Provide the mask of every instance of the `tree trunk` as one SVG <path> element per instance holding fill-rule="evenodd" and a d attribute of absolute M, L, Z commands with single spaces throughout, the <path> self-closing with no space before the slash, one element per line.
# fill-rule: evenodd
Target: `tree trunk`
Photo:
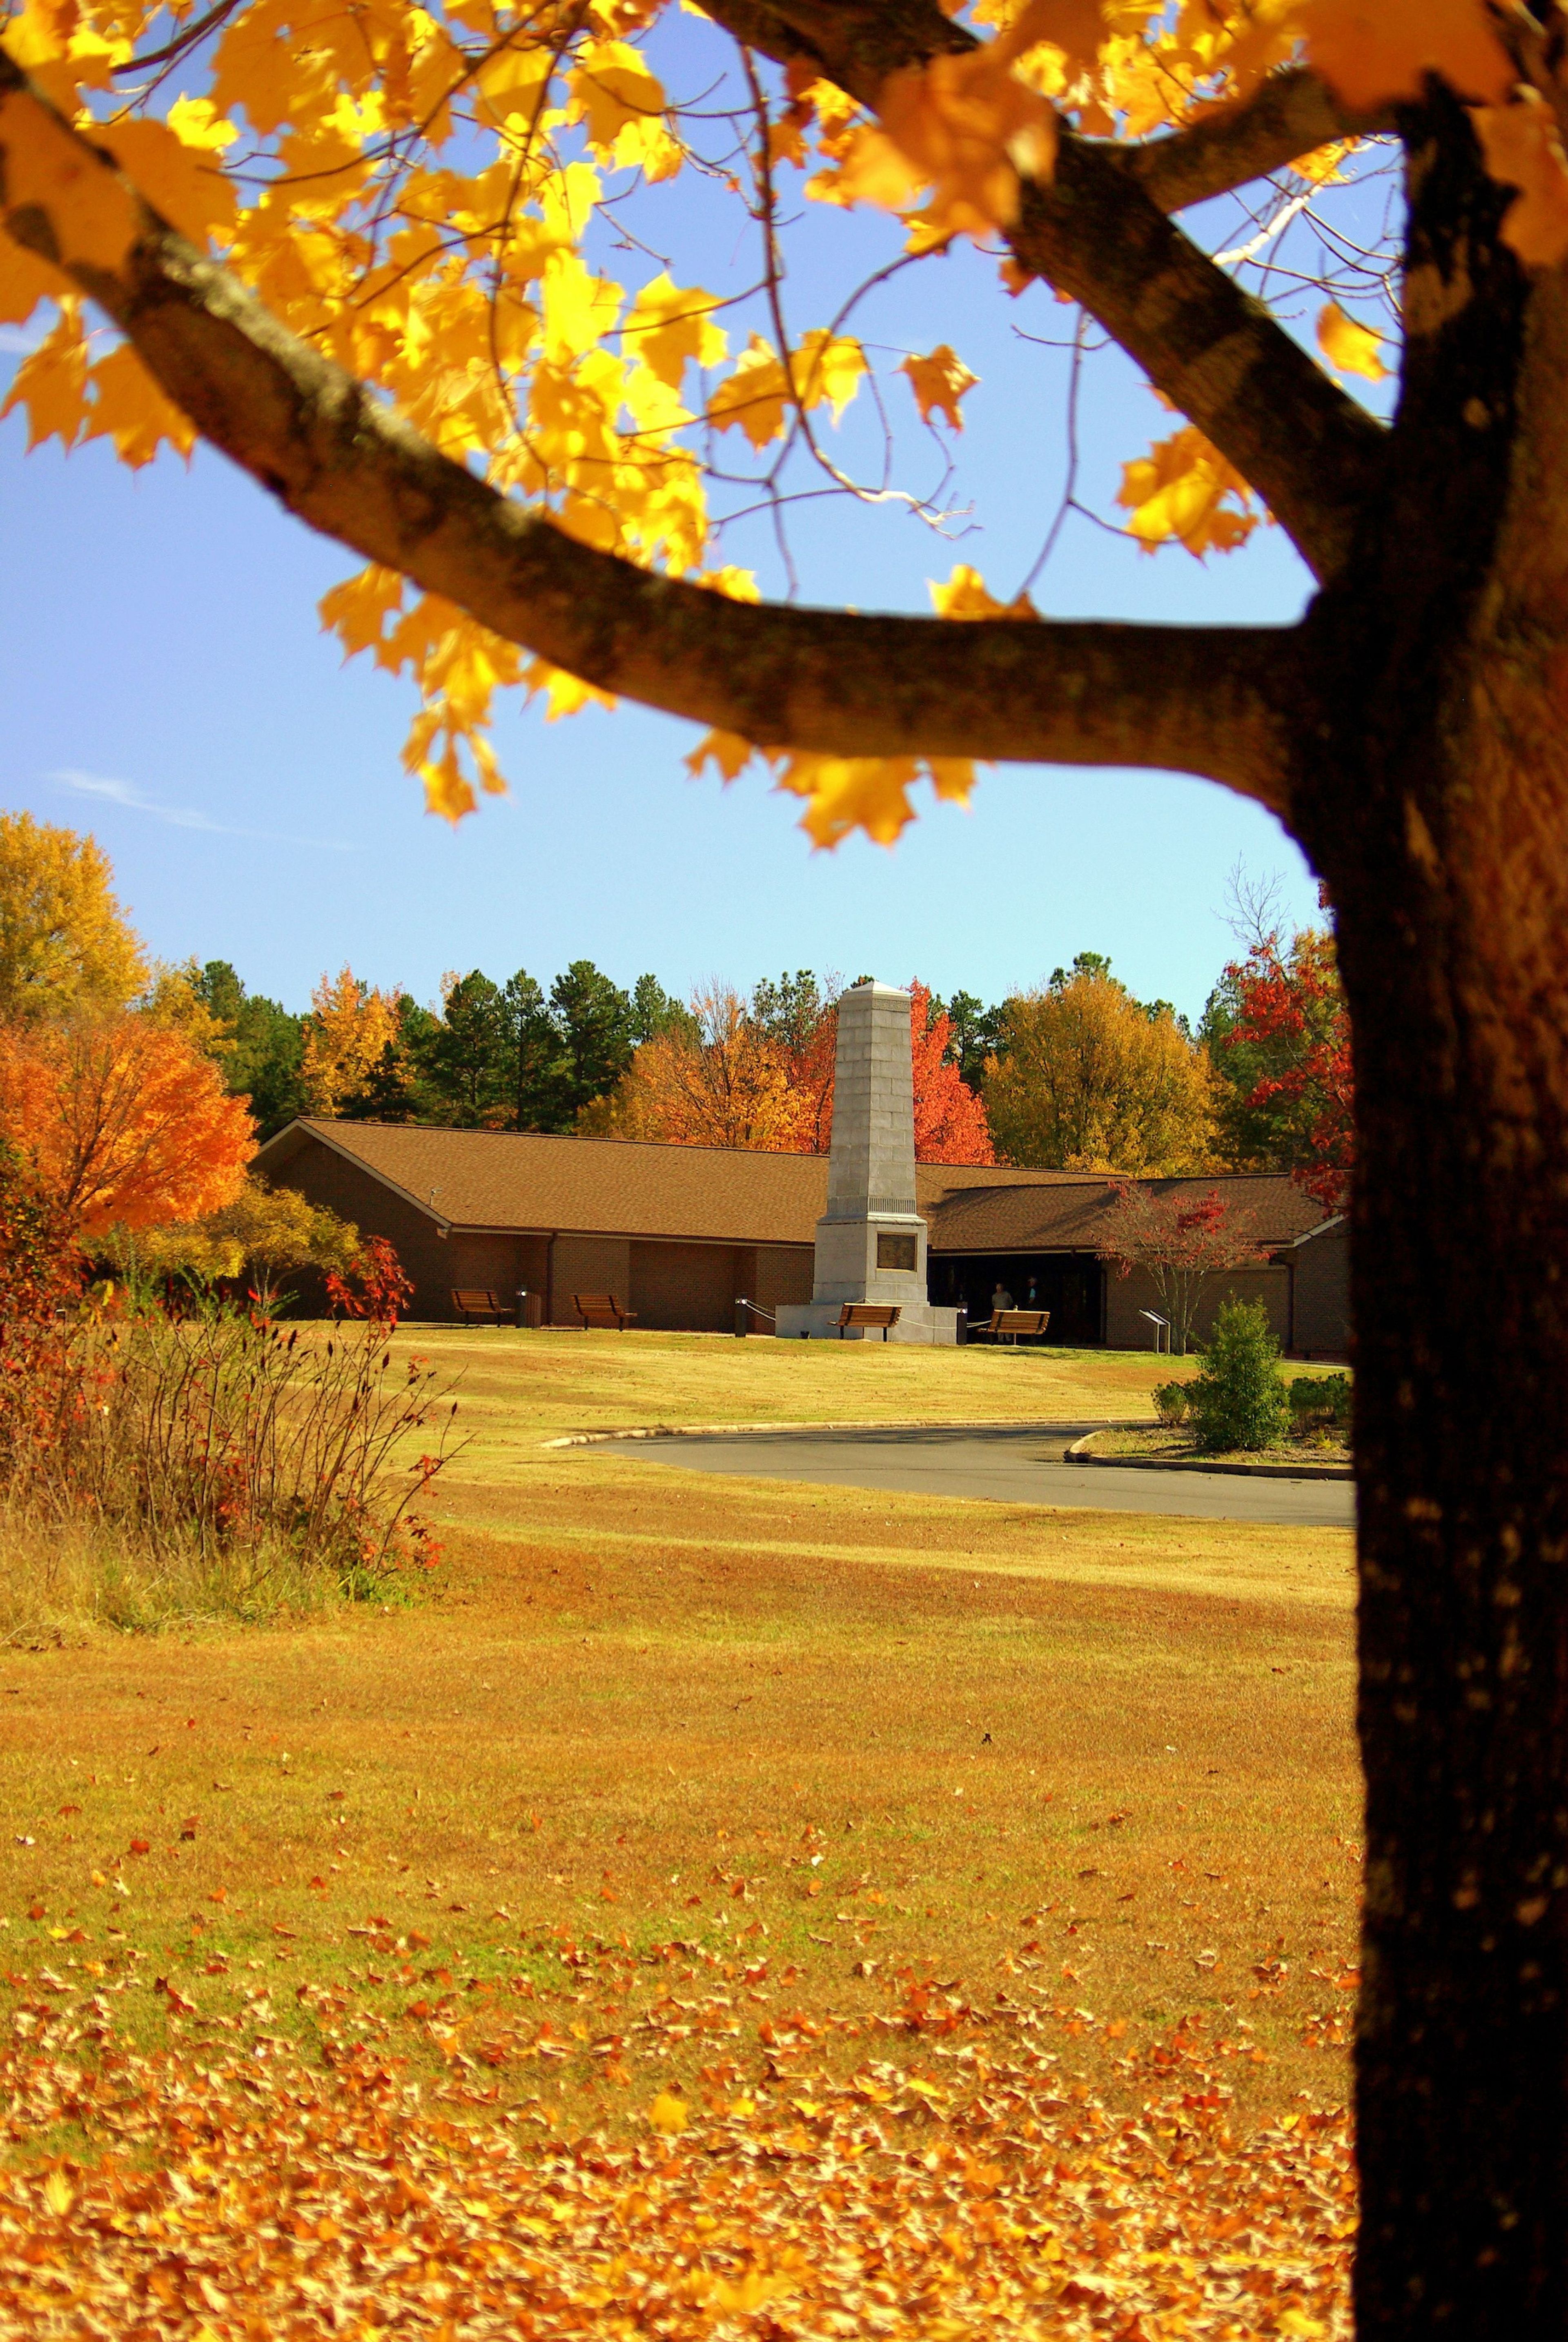
<path fill-rule="evenodd" d="M 1412 222 L 1406 291 L 1408 358 L 1388 497 L 1346 579 L 1313 614 L 1326 711 L 1303 764 L 1300 833 L 1330 883 L 1356 1050 L 1357 1161 L 1353 1240 L 1361 1572 L 1359 1726 L 1367 1778 L 1365 1906 L 1357 2078 L 1363 2224 L 1355 2288 L 1360 2336 L 1557 2342 L 1568 2330 L 1568 311 L 1558 273 L 1527 277 L 1496 240 L 1503 194 L 1479 175 L 1466 120 L 1456 106 L 1409 125 Z"/>

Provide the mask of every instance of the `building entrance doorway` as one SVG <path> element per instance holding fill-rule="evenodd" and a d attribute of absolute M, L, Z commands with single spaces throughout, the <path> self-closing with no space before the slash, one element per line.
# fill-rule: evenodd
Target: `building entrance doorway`
<path fill-rule="evenodd" d="M 999 1284 L 1018 1308 L 1044 1308 L 1052 1313 L 1045 1342 L 1076 1347 L 1100 1346 L 1103 1341 L 1104 1266 L 1094 1254 L 928 1255 L 929 1297 L 934 1305 L 964 1307 L 970 1326 L 984 1325 L 991 1316 L 994 1294 Z"/>

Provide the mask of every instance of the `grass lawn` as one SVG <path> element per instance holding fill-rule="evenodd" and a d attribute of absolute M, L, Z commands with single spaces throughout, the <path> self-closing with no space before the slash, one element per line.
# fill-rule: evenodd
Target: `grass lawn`
<path fill-rule="evenodd" d="M 0 2227 L 43 2240 L 22 2274 L 0 2278 L 0 2326 L 28 2334 L 492 2333 L 1311 2335 L 1342 2331 L 1346 2159 L 1341 2103 L 1359 1876 L 1349 1536 L 705 1478 L 544 1438 L 610 1422 L 956 1419 L 1143 1413 L 1154 1358 L 448 1331 L 415 1342 L 466 1368 L 461 1408 L 478 1436 L 443 1490 L 448 1555 L 425 1606 L 273 1628 L 81 1639 L 0 1659 L 0 1956 L 14 2038 Z M 895 2229 L 904 2261 L 876 2273 L 866 2255 Z"/>
<path fill-rule="evenodd" d="M 1300 1438 L 1287 1437 L 1263 1448 L 1219 1452 L 1200 1448 L 1189 1429 L 1138 1426 L 1106 1430 L 1094 1435 L 1090 1453 L 1104 1456 L 1125 1456 L 1158 1462 L 1200 1461 L 1212 1456 L 1225 1462 L 1263 1462 L 1306 1466 L 1349 1466 L 1352 1456 L 1347 1442 L 1331 1434 L 1317 1434 Z"/>

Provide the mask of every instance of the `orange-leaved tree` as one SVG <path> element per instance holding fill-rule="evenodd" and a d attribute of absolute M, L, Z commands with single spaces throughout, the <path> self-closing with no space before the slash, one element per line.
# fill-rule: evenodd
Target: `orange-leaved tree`
<path fill-rule="evenodd" d="M 204 434 L 291 510 L 369 564 L 327 602 L 343 641 L 414 677 L 424 697 L 406 756 L 448 814 L 499 779 L 484 722 L 497 689 L 545 690 L 555 711 L 623 693 L 711 727 L 699 755 L 733 775 L 759 752 L 806 805 L 813 836 L 896 835 L 918 776 L 964 796 L 978 757 L 1147 766 L 1201 775 L 1273 810 L 1326 882 L 1355 1051 L 1353 1269 L 1368 1897 L 1358 2053 L 1359 2320 L 1367 2334 L 1559 2337 L 1568 2311 L 1568 19 L 1552 0 L 708 0 L 694 18 L 660 0 L 220 0 L 197 15 L 141 0 L 25 0 L 7 9 L 0 63 L 0 320 L 55 303 L 53 326 L 15 380 L 35 437 L 105 437 L 128 462 Z M 975 385 L 961 353 L 923 328 L 935 257 L 964 236 L 1001 249 L 1000 301 L 1041 281 L 1075 308 L 1069 398 L 1099 342 L 1115 343 L 1176 413 L 1155 448 L 1130 449 L 1114 500 L 1138 544 L 1233 554 L 1269 515 L 1299 552 L 1314 588 L 1300 622 L 1283 626 L 1054 622 L 1019 580 L 953 572 L 930 618 L 770 600 L 724 557 L 724 524 L 760 506 L 785 531 L 795 497 L 842 495 L 844 521 L 944 512 L 899 455 L 899 414 L 954 445 Z M 783 254 L 804 171 L 816 198 L 886 214 L 876 335 L 857 334 L 854 280 L 803 324 Z M 722 296 L 649 256 L 684 233 L 661 185 L 677 174 L 754 237 L 754 281 Z M 1067 431 L 1064 513 L 1094 499 L 1078 435 Z M 1397 403 L 1351 395 L 1398 369 Z M 89 304 L 125 335 L 96 342 Z"/>
<path fill-rule="evenodd" d="M 0 1137 L 6 1141 L 63 1227 L 87 1236 L 117 1224 L 131 1229 L 198 1218 L 237 1196 L 255 1139 L 246 1103 L 225 1093 L 218 1069 L 176 1028 L 145 1015 L 125 1014 L 0 1026 Z"/>
<path fill-rule="evenodd" d="M 578 1116 L 579 1130 L 667 1143 L 778 1152 L 804 1152 L 805 1103 L 792 1085 L 786 1053 L 749 1018 L 744 999 L 732 987 L 714 983 L 699 987 L 691 999 L 691 1026 L 674 1026 L 640 1046 L 615 1091 Z"/>
<path fill-rule="evenodd" d="M 911 995 L 915 1148 L 917 1160 L 959 1165 L 992 1165 L 995 1158 L 984 1106 L 965 1081 L 953 1059 L 954 1032 L 950 1017 L 928 987 L 916 978 L 908 986 Z"/>

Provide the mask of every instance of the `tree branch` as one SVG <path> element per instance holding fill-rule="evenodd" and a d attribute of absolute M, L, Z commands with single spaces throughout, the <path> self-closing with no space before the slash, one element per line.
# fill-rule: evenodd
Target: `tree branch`
<path fill-rule="evenodd" d="M 1347 559 L 1361 514 L 1380 476 L 1387 434 L 1272 317 L 1173 224 L 1131 164 L 1108 146 L 1067 134 L 1062 139 L 1053 182 L 1025 184 L 1022 216 L 1008 238 L 1019 265 L 1077 300 L 1249 481 L 1289 534 L 1320 583 L 1333 575 Z M 869 107 L 887 73 L 975 43 L 929 0 L 709 0 L 708 12 L 736 37 L 784 63 L 808 61 Z M 1192 165 L 1170 165 L 1171 185 L 1217 169 L 1218 128 Z M 1292 100 L 1305 118 L 1311 110 L 1304 95 Z"/>
<path fill-rule="evenodd" d="M 291 334 L 236 279 L 152 213 L 102 151 L 70 128 L 0 50 L 0 169 L 20 106 L 38 106 L 75 148 L 67 202 L 57 209 L 38 196 L 4 210 L 4 225 L 19 244 L 63 269 L 118 323 L 162 387 L 209 439 L 312 526 L 460 606 L 485 626 L 600 687 L 770 746 L 850 756 L 921 755 L 1158 767 L 1203 775 L 1283 811 L 1288 796 L 1287 703 L 1307 685 L 1294 630 L 1166 627 L 1005 620 L 966 623 L 751 605 L 662 576 L 571 539 L 546 516 L 500 495 L 399 419 L 333 362 Z M 92 260 L 73 258 L 87 177 L 95 176 L 130 225 L 124 257 L 109 265 L 96 227 Z"/>
<path fill-rule="evenodd" d="M 1296 68 L 1267 76 L 1246 101 L 1199 115 L 1183 128 L 1143 145 L 1098 149 L 1165 213 L 1175 213 L 1273 174 L 1317 148 L 1339 139 L 1392 134 L 1397 128 L 1391 112 L 1356 114 L 1344 107 L 1311 71 Z"/>

